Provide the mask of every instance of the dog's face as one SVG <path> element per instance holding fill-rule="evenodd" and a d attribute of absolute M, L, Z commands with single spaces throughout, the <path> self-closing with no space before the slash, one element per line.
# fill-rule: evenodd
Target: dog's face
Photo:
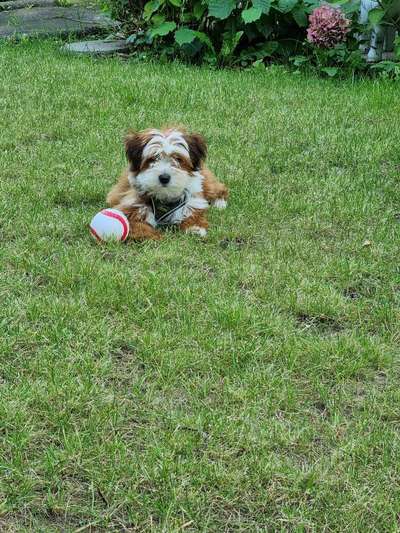
<path fill-rule="evenodd" d="M 128 134 L 125 140 L 125 146 L 129 167 L 129 180 L 131 185 L 137 189 L 139 193 L 151 196 L 159 200 L 166 201 L 177 199 L 181 197 L 185 190 L 190 190 L 203 161 L 205 160 L 207 149 L 203 136 L 196 134 L 189 134 L 179 129 L 171 129 L 161 130 L 146 130 L 142 132 Z"/>

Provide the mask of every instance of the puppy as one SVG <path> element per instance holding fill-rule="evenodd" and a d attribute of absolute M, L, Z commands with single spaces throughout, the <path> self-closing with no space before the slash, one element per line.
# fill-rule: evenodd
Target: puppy
<path fill-rule="evenodd" d="M 164 226 L 176 226 L 187 232 L 194 233 L 204 237 L 207 233 L 208 224 L 205 214 L 210 205 L 221 208 L 225 208 L 228 195 L 228 189 L 219 182 L 205 165 L 207 147 L 203 137 L 195 133 L 191 134 L 182 128 L 169 127 L 161 130 L 152 129 L 129 133 L 125 139 L 125 149 L 128 162 L 128 167 L 108 195 L 107 202 L 109 206 L 121 210 L 128 218 L 130 225 L 130 238 L 135 240 L 160 239 L 161 235 L 159 229 Z"/>

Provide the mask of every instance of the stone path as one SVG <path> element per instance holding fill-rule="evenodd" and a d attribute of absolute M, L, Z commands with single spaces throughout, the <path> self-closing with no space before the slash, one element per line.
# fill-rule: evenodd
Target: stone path
<path fill-rule="evenodd" d="M 61 49 L 66 52 L 70 52 L 78 54 L 101 55 L 112 55 L 121 52 L 127 51 L 129 48 L 129 46 L 125 40 L 104 41 L 100 40 L 93 41 L 85 41 L 65 44 Z"/>
<path fill-rule="evenodd" d="M 55 5 L 54 0 L 9 0 L 5 1 L 0 1 L 0 11 L 7 11 L 19 9 L 27 7 L 38 7 L 53 6 Z"/>
<path fill-rule="evenodd" d="M 5 38 L 24 35 L 35 36 L 55 36 L 64 37 L 70 35 L 84 35 L 99 32 L 110 32 L 116 29 L 117 23 L 95 8 L 77 6 L 65 7 L 56 6 L 53 0 L 15 0 L 14 2 L 8 1 L 0 2 L 0 38 Z"/>

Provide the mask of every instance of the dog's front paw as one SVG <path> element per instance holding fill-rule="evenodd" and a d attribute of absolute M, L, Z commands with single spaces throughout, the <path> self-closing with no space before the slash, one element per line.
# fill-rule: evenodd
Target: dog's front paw
<path fill-rule="evenodd" d="M 225 209 L 227 206 L 227 202 L 225 199 L 219 198 L 220 199 L 216 199 L 212 204 L 214 208 L 215 207 L 218 209 Z"/>
<path fill-rule="evenodd" d="M 194 225 L 187 228 L 185 229 L 186 233 L 194 234 L 199 236 L 202 237 L 206 237 L 207 233 L 207 231 L 205 228 L 198 226 Z"/>

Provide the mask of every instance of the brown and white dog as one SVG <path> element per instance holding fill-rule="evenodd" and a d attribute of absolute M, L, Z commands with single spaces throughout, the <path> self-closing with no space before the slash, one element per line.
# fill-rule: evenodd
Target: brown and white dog
<path fill-rule="evenodd" d="M 130 225 L 130 238 L 135 240 L 152 239 L 159 239 L 161 235 L 157 228 L 167 225 L 174 225 L 185 231 L 203 236 L 207 233 L 208 223 L 205 216 L 206 211 L 210 205 L 221 208 L 225 208 L 228 195 L 228 189 L 219 182 L 205 165 L 207 147 L 204 139 L 201 135 L 188 133 L 185 129 L 178 127 L 170 127 L 160 130 L 152 129 L 129 133 L 125 139 L 125 145 L 128 167 L 108 195 L 107 200 L 109 206 L 121 210 L 128 218 Z"/>

